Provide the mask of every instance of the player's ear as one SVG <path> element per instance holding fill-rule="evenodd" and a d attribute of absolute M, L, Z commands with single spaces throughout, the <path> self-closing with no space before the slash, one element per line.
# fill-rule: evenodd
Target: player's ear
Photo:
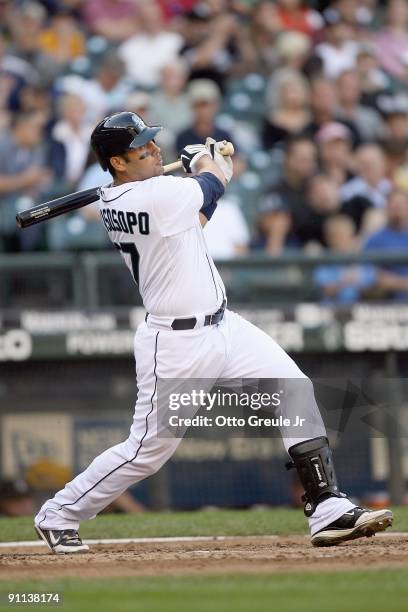
<path fill-rule="evenodd" d="M 117 171 L 122 172 L 126 170 L 126 161 L 122 155 L 116 155 L 118 156 L 113 156 L 110 158 L 110 162 L 114 170 Z"/>

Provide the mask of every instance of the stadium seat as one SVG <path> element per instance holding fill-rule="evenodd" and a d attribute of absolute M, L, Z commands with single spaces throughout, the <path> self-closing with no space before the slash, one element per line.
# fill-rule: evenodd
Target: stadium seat
<path fill-rule="evenodd" d="M 47 242 L 50 250 L 72 250 L 103 249 L 107 248 L 110 244 L 105 230 L 100 222 L 92 222 L 88 221 L 79 213 L 72 213 L 71 215 L 50 221 L 47 226 Z"/>

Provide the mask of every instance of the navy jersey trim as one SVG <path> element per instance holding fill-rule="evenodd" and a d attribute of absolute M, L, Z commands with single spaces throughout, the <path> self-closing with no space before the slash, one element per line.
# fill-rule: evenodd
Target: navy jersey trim
<path fill-rule="evenodd" d="M 155 340 L 154 365 L 154 372 L 155 380 L 154 389 L 151 398 L 151 409 L 147 414 L 145 419 L 146 427 L 145 432 L 141 439 L 140 443 L 134 456 L 132 459 L 125 461 L 104 476 L 78 498 L 73 502 L 59 505 L 58 511 L 65 507 L 76 504 L 87 494 L 91 491 L 108 477 L 126 464 L 131 463 L 136 459 L 142 446 L 144 440 L 148 432 L 148 419 L 154 409 L 154 405 L 153 400 L 156 393 L 157 387 L 157 375 L 156 371 L 157 365 L 157 353 L 158 337 L 160 332 L 157 332 Z M 46 517 L 46 509 L 44 517 L 40 522 L 38 526 L 41 526 Z"/>
<path fill-rule="evenodd" d="M 101 196 L 101 200 L 105 203 L 109 203 L 114 201 L 118 199 L 130 191 L 131 191 L 132 188 L 129 189 L 123 192 L 119 195 L 114 198 L 110 199 L 109 200 L 105 199 Z"/>

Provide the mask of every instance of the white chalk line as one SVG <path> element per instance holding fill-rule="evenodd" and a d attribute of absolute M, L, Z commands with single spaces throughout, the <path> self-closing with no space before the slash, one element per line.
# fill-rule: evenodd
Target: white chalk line
<path fill-rule="evenodd" d="M 84 544 L 97 545 L 126 544 L 162 543 L 202 542 L 229 541 L 239 539 L 249 539 L 258 538 L 275 540 L 281 537 L 290 537 L 297 534 L 283 534 L 279 535 L 263 535 L 241 536 L 193 536 L 159 537 L 126 538 L 110 539 L 91 539 L 83 540 Z M 42 541 L 31 541 L 5 542 L 0 542 L 0 548 L 17 548 L 30 547 L 35 548 L 47 545 Z M 386 533 L 377 533 L 376 537 L 384 538 L 393 537 L 408 537 L 408 532 L 388 532 Z M 305 535 L 304 538 L 307 539 L 311 536 Z"/>

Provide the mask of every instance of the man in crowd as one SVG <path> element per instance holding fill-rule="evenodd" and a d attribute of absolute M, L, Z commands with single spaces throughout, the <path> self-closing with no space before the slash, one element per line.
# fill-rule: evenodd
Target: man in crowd
<path fill-rule="evenodd" d="M 284 163 L 283 175 L 280 181 L 271 187 L 260 203 L 258 221 L 259 230 L 261 235 L 260 244 L 271 255 L 279 254 L 287 242 L 287 238 L 291 227 L 291 215 L 293 211 L 302 211 L 307 208 L 306 191 L 307 182 L 317 169 L 316 161 L 317 157 L 316 147 L 311 139 L 301 136 L 290 139 L 287 145 Z"/>
<path fill-rule="evenodd" d="M 220 128 L 216 125 L 216 118 L 221 102 L 221 92 L 215 82 L 209 79 L 196 79 L 190 83 L 188 90 L 188 95 L 191 107 L 193 118 L 191 126 L 179 133 L 176 139 L 176 145 L 177 151 L 192 143 L 204 143 L 208 134 L 218 142 L 223 140 L 232 141 L 233 139 L 227 131 Z"/>
<path fill-rule="evenodd" d="M 47 165 L 46 150 L 43 143 L 44 116 L 38 112 L 14 114 L 10 130 L 4 133 L 0 139 L 0 195 L 1 199 L 0 214 L 2 232 L 0 236 L 4 247 L 10 250 L 29 249 L 35 247 L 42 232 L 41 226 L 35 226 L 24 232 L 17 233 L 15 218 L 20 199 L 25 197 L 23 207 L 27 209 L 51 184 L 52 174 Z"/>
<path fill-rule="evenodd" d="M 408 253 L 408 192 L 395 189 L 389 195 L 386 208 L 387 222 L 385 227 L 370 237 L 365 246 L 365 252 L 378 250 L 404 253 Z M 408 301 L 408 264 L 380 268 L 378 271 L 378 277 L 376 287 L 379 291 L 381 296 L 392 299 L 395 301 Z"/>

